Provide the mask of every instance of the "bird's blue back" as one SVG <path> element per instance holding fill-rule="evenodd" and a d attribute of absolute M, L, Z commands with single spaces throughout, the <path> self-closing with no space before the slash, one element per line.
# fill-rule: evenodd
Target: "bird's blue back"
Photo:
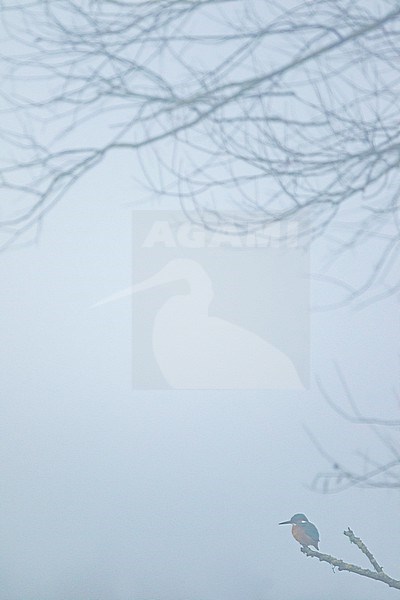
<path fill-rule="evenodd" d="M 319 533 L 316 527 L 313 523 L 308 522 L 306 523 L 302 523 L 301 526 L 307 535 L 308 535 L 314 540 L 318 542 L 319 540 Z"/>

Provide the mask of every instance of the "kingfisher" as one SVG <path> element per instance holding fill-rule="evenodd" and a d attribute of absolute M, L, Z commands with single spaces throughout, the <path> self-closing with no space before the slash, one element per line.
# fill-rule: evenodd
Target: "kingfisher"
<path fill-rule="evenodd" d="M 298 514 L 293 515 L 290 520 L 279 523 L 279 525 L 286 524 L 292 524 L 292 534 L 295 539 L 304 547 L 313 546 L 319 551 L 318 542 L 319 544 L 319 533 L 315 525 L 309 521 L 305 515 L 301 513 L 296 513 Z"/>

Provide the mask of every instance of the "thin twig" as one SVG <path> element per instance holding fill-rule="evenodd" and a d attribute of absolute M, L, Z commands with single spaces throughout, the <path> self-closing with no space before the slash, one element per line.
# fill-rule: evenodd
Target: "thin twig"
<path fill-rule="evenodd" d="M 351 563 L 346 562 L 331 555 L 322 553 L 316 550 L 312 550 L 308 547 L 301 547 L 301 552 L 307 556 L 310 557 L 318 558 L 319 561 L 328 563 L 340 571 L 345 571 L 357 574 L 361 576 L 380 581 L 392 588 L 399 589 L 400 591 L 400 580 L 396 580 L 385 573 L 373 555 L 362 541 L 361 539 L 355 536 L 352 530 L 348 527 L 347 531 L 344 531 L 344 535 L 348 537 L 351 543 L 354 543 L 368 559 L 376 570 L 374 571 L 360 567 Z"/>
<path fill-rule="evenodd" d="M 356 537 L 352 530 L 348 527 L 347 531 L 344 531 L 344 535 L 348 537 L 351 543 L 354 543 L 368 559 L 376 571 L 379 573 L 383 572 L 383 568 L 378 563 L 373 555 L 362 541 L 360 538 Z"/>

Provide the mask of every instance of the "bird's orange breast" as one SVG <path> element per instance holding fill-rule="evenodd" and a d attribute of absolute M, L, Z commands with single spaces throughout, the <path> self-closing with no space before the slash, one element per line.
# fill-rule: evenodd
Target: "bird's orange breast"
<path fill-rule="evenodd" d="M 295 524 L 292 527 L 292 534 L 293 536 L 301 545 L 306 546 L 312 545 L 318 549 L 318 541 L 315 540 L 305 532 L 304 528 L 299 525 Z"/>

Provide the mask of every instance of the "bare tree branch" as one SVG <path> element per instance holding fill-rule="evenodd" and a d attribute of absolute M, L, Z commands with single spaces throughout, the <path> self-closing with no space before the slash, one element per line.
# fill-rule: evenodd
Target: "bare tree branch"
<path fill-rule="evenodd" d="M 340 403 L 332 398 L 321 381 L 317 379 L 318 386 L 328 405 L 340 416 L 345 420 L 356 425 L 368 427 L 374 437 L 378 440 L 386 455 L 387 459 L 374 460 L 364 453 L 358 453 L 364 463 L 364 469 L 351 468 L 336 459 L 316 437 L 312 432 L 306 429 L 308 436 L 319 453 L 330 464 L 330 470 L 326 472 L 321 472 L 316 475 L 311 485 L 313 489 L 327 493 L 336 493 L 347 489 L 351 487 L 400 489 L 400 451 L 397 438 L 400 426 L 400 421 L 396 419 L 364 416 L 355 402 L 346 380 L 339 367 L 335 365 L 337 375 L 344 391 L 344 398 L 349 405 L 351 412 L 347 411 Z M 391 436 L 389 431 L 394 431 Z"/>
<path fill-rule="evenodd" d="M 287 7 L 271 0 L 171 0 L 127 2 L 114 0 L 41 2 L 16 0 L 5 4 L 1 16 L 9 51 L 1 56 L 2 72 L 7 82 L 0 107 L 3 136 L 9 148 L 0 164 L 0 229 L 6 245 L 34 226 L 54 206 L 72 184 L 122 148 L 133 154 L 142 168 L 143 182 L 154 195 L 176 199 L 185 209 L 195 207 L 198 220 L 208 228 L 244 232 L 275 222 L 296 220 L 303 223 L 301 233 L 308 243 L 323 235 L 341 253 L 374 242 L 376 259 L 363 281 L 349 290 L 349 297 L 358 297 L 376 285 L 376 298 L 398 293 L 400 283 L 396 266 L 400 238 L 399 211 L 400 128 L 398 114 L 400 75 L 398 43 L 400 10 L 397 0 L 382 0 L 367 5 L 361 0 L 312 0 Z M 241 216 L 232 216 L 239 207 Z"/>
<path fill-rule="evenodd" d="M 392 588 L 399 589 L 400 591 L 400 581 L 393 578 L 386 574 L 373 555 L 360 538 L 356 537 L 351 529 L 348 527 L 347 531 L 343 531 L 344 535 L 348 537 L 350 542 L 355 544 L 368 559 L 373 567 L 374 571 L 360 567 L 351 563 L 348 563 L 342 560 L 309 548 L 302 546 L 301 550 L 306 556 L 311 557 L 318 558 L 319 561 L 328 563 L 340 571 L 346 571 L 381 582 Z"/>

